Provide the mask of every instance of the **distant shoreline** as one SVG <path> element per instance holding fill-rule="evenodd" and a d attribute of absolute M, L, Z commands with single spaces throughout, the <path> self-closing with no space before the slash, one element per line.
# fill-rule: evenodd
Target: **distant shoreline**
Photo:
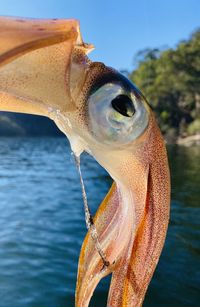
<path fill-rule="evenodd" d="M 21 114 L 5 112 L 0 112 L 0 138 L 3 137 L 63 137 L 64 135 L 57 127 L 53 121 L 47 118 L 40 116 L 29 115 L 25 114 Z M 167 144 L 176 144 L 180 145 L 189 146 L 200 145 L 200 133 L 197 133 L 190 136 L 182 137 L 179 136 L 171 138 L 167 135 L 164 135 L 164 138 Z"/>
<path fill-rule="evenodd" d="M 200 134 L 197 134 L 193 135 L 185 137 L 179 137 L 173 142 L 172 142 L 165 140 L 166 144 L 169 145 L 179 145 L 188 147 L 193 146 L 200 146 Z M 1 135 L 0 133 L 0 138 L 18 138 L 16 137 L 23 138 L 30 138 L 28 137 L 38 138 L 47 137 L 52 138 L 50 137 L 57 138 L 63 138 L 66 136 L 62 133 L 58 133 L 57 135 L 53 134 L 49 134 L 33 135 L 30 134 L 26 135 L 7 135 L 5 134 Z"/>

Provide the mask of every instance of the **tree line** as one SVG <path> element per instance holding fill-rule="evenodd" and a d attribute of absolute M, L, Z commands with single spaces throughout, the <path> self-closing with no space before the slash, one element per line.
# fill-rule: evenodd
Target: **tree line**
<path fill-rule="evenodd" d="M 179 137 L 183 137 L 200 133 L 200 29 L 199 29 L 193 33 L 188 40 L 182 41 L 173 49 L 162 50 L 156 49 L 146 49 L 138 52 L 135 58 L 136 68 L 129 74 L 129 78 L 139 87 L 146 97 L 155 112 L 162 131 L 169 142 L 174 141 Z"/>

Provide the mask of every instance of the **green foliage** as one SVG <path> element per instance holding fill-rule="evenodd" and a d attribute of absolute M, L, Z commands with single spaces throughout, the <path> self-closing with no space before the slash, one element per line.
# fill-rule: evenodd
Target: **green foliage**
<path fill-rule="evenodd" d="M 193 135 L 199 133 L 200 131 L 200 119 L 198 119 L 194 120 L 188 127 L 187 130 L 189 135 Z"/>
<path fill-rule="evenodd" d="M 199 125 L 196 120 L 200 117 L 200 28 L 186 41 L 180 42 L 176 48 L 160 51 L 157 49 L 147 49 L 138 53 L 135 58 L 137 63 L 137 67 L 129 76 L 132 81 L 140 88 L 153 108 L 156 113 L 161 129 L 166 136 L 173 131 L 173 135 L 180 136 L 187 136 L 185 135 L 200 132 Z"/>

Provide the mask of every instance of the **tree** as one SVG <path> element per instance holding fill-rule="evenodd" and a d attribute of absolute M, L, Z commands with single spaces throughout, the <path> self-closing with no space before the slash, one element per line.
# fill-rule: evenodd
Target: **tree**
<path fill-rule="evenodd" d="M 171 49 L 160 51 L 157 49 L 146 49 L 138 53 L 135 58 L 137 63 L 136 69 L 132 71 L 129 77 L 142 91 L 155 111 L 162 130 L 166 137 L 173 135 L 175 138 L 180 135 L 186 135 L 192 131 L 197 134 L 199 125 L 192 122 L 197 121 L 200 116 L 200 30 L 198 30 L 192 34 L 188 41 L 180 42 L 175 49 Z M 193 127 L 197 127 L 197 131 L 193 128 L 192 130 L 190 124 Z"/>

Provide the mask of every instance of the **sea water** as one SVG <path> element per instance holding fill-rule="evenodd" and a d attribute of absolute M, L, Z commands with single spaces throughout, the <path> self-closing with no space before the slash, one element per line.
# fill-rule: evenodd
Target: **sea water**
<path fill-rule="evenodd" d="M 0 138 L 0 268 L 0 307 L 51 307 L 74 307 L 74 296 L 79 252 L 86 232 L 83 204 L 78 173 L 66 139 L 62 138 Z M 170 225 L 164 249 L 144 302 L 144 307 L 167 306 L 181 307 L 186 306 L 199 306 L 200 296 L 200 147 L 188 148 L 176 146 L 168 148 L 172 178 L 172 196 Z M 93 214 L 111 185 L 111 180 L 106 172 L 90 157 L 83 154 L 81 166 L 87 193 L 88 202 Z M 109 277 L 99 285 L 91 302 L 91 306 L 98 307 L 106 306 Z"/>

